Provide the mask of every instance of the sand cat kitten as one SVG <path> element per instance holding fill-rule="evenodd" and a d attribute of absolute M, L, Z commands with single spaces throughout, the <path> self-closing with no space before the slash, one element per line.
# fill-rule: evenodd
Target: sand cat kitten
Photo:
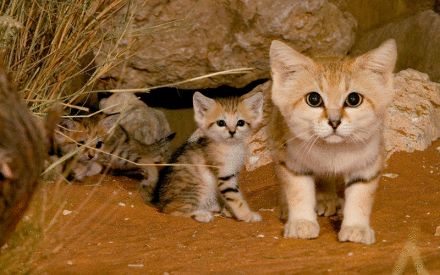
<path fill-rule="evenodd" d="M 73 168 L 73 173 L 76 179 L 81 180 L 85 177 L 97 174 L 105 167 L 125 173 L 134 172 L 140 174 L 145 179 L 141 182 L 141 186 L 145 185 L 153 189 L 158 179 L 158 166 L 138 166 L 133 163 L 148 164 L 157 164 L 167 162 L 169 155 L 169 145 L 175 134 L 170 131 L 169 125 L 163 113 L 148 106 L 131 94 L 115 94 L 110 97 L 101 101 L 100 106 L 103 110 L 104 115 L 91 119 L 85 119 L 80 122 L 69 120 L 64 121 L 65 134 L 73 138 L 73 141 L 65 138 L 59 141 L 60 147 L 63 154 L 74 150 L 78 144 L 83 144 L 80 153 L 76 158 L 76 162 Z"/>
<path fill-rule="evenodd" d="M 260 221 L 261 217 L 258 213 L 251 211 L 240 190 L 237 181 L 238 175 L 244 163 L 246 148 L 245 141 L 255 127 L 260 123 L 262 116 L 263 97 L 261 92 L 245 98 L 234 97 L 215 99 L 208 98 L 198 92 L 194 94 L 193 101 L 196 122 L 199 128 L 183 147 L 174 155 L 172 162 L 178 164 L 191 164 L 200 166 L 172 166 L 167 168 L 159 183 L 157 192 L 159 209 L 164 212 L 176 215 L 191 217 L 200 222 L 209 222 L 213 220 L 213 212 L 219 212 L 226 206 L 225 214 L 229 213 L 239 220 L 249 222 Z M 205 165 L 216 166 L 209 167 Z"/>
<path fill-rule="evenodd" d="M 368 244 L 374 243 L 375 239 L 374 231 L 370 228 L 370 218 L 374 194 L 377 187 L 384 161 L 383 136 L 383 124 L 387 106 L 393 98 L 393 71 L 396 60 L 396 46 L 394 40 L 388 40 L 379 47 L 356 58 L 331 58 L 320 60 L 313 60 L 299 53 L 281 42 L 273 41 L 270 50 L 270 59 L 273 82 L 272 91 L 272 99 L 275 109 L 271 125 L 271 133 L 274 140 L 272 148 L 276 174 L 282 186 L 287 214 L 284 236 L 306 239 L 318 237 L 319 228 L 315 211 L 315 180 L 342 178 L 345 184 L 345 204 L 343 208 L 343 220 L 338 237 L 340 241 L 350 241 Z M 322 214 L 323 205 L 318 205 Z"/>
<path fill-rule="evenodd" d="M 72 153 L 72 157 L 68 161 L 64 163 L 63 171 L 67 172 L 69 177 L 81 181 L 86 177 L 98 174 L 102 171 L 102 166 L 96 163 L 90 163 L 91 155 L 96 153 L 86 148 L 85 146 L 92 146 L 96 143 L 91 138 L 89 127 L 91 129 L 90 120 L 86 119 L 79 121 L 65 118 L 60 120 L 57 131 L 54 138 L 54 145 L 55 149 L 52 157 L 52 161 L 56 161 L 61 157 Z"/>

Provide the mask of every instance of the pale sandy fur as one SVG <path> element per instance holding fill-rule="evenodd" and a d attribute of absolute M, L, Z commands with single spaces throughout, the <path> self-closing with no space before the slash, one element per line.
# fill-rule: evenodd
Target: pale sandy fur
<path fill-rule="evenodd" d="M 280 42 L 274 41 L 271 47 L 270 57 L 273 82 L 271 96 L 274 107 L 270 124 L 271 148 L 275 164 L 275 172 L 283 190 L 281 198 L 284 216 L 287 220 L 283 236 L 308 239 L 317 237 L 319 233 L 316 211 L 320 214 L 330 215 L 334 214 L 338 205 L 338 198 L 333 194 L 337 188 L 329 186 L 339 179 L 345 183 L 345 203 L 343 207 L 343 220 L 339 234 L 339 241 L 350 241 L 370 244 L 375 241 L 374 231 L 370 228 L 370 217 L 374 194 L 384 162 L 383 133 L 383 124 L 386 108 L 393 96 L 392 81 L 392 73 L 396 58 L 396 47 L 394 41 L 387 41 L 377 49 L 355 58 L 329 58 L 312 60 Z M 318 92 L 322 99 L 322 106 L 312 108 L 305 100 L 309 92 Z M 362 96 L 361 104 L 356 107 L 351 107 L 344 103 L 350 92 L 356 92 Z M 316 194 L 315 181 L 319 180 L 322 193 Z M 332 128 L 331 121 L 338 121 L 336 128 Z"/>

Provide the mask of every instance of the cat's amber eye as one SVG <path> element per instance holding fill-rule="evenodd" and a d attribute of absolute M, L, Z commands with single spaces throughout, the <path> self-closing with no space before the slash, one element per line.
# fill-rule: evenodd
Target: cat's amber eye
<path fill-rule="evenodd" d="M 216 122 L 219 127 L 225 127 L 226 126 L 226 122 L 223 120 L 219 120 Z"/>
<path fill-rule="evenodd" d="M 240 120 L 237 121 L 237 126 L 242 127 L 245 125 L 245 121 L 240 119 Z"/>
<path fill-rule="evenodd" d="M 314 92 L 310 92 L 310 93 L 306 95 L 306 102 L 309 106 L 314 107 L 321 107 L 323 104 L 322 97 L 318 94 L 320 93 Z"/>
<path fill-rule="evenodd" d="M 352 92 L 347 97 L 345 101 L 345 106 L 352 107 L 352 108 L 357 107 L 362 104 L 363 99 L 362 95 L 358 94 L 360 93 Z"/>

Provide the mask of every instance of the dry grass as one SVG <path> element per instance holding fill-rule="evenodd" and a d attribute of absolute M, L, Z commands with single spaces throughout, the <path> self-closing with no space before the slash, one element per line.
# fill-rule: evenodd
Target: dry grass
<path fill-rule="evenodd" d="M 38 0 L 5 0 L 0 5 L 0 55 L 5 65 L 20 93 L 34 112 L 44 112 L 53 101 L 60 101 L 72 107 L 89 91 L 92 90 L 97 80 L 116 65 L 124 60 L 129 51 L 129 47 L 118 47 L 126 35 L 132 18 L 129 14 L 125 17 L 126 21 L 120 23 L 120 28 L 109 31 L 104 31 L 104 27 L 116 12 L 120 11 L 131 0 L 68 0 L 64 1 Z M 99 66 L 94 65 L 94 53 L 103 55 L 107 57 L 104 63 Z M 111 41 L 114 46 L 103 53 L 103 41 Z"/>

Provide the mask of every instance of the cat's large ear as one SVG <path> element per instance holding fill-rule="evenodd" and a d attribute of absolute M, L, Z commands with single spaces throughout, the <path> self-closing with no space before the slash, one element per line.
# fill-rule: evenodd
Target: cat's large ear
<path fill-rule="evenodd" d="M 262 91 L 257 93 L 249 97 L 244 99 L 243 102 L 244 106 L 252 113 L 254 117 L 254 122 L 252 123 L 256 124 L 260 123 L 263 117 L 263 107 L 264 99 Z"/>
<path fill-rule="evenodd" d="M 387 77 L 391 75 L 394 69 L 396 63 L 397 57 L 397 48 L 396 43 L 394 39 L 389 39 L 382 43 L 379 47 L 372 50 L 356 58 L 356 63 L 361 69 L 365 69 L 382 75 L 385 77 Z"/>
<path fill-rule="evenodd" d="M 215 100 L 214 100 L 203 95 L 199 92 L 195 92 L 193 96 L 193 103 L 194 111 L 195 121 L 200 124 L 203 122 L 207 111 L 211 109 L 215 104 Z"/>
<path fill-rule="evenodd" d="M 273 81 L 277 82 L 282 81 L 291 74 L 297 71 L 314 65 L 313 61 L 308 57 L 300 53 L 284 43 L 276 40 L 271 42 L 270 51 L 270 64 L 272 76 Z"/>

